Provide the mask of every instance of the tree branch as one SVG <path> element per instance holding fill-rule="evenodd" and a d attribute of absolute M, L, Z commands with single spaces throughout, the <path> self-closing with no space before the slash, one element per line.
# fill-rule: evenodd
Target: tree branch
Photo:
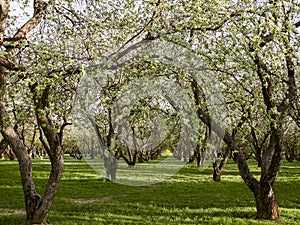
<path fill-rule="evenodd" d="M 64 128 L 69 125 L 73 125 L 72 124 L 71 122 L 67 122 L 67 120 L 65 117 L 63 118 L 64 122 L 60 128 L 58 135 L 60 140 L 60 143 L 62 143 L 63 136 Z"/>
<path fill-rule="evenodd" d="M 243 152 L 240 148 L 236 143 L 233 136 L 229 134 L 229 132 L 218 125 L 211 116 L 210 116 L 201 109 L 201 107 L 198 107 L 198 115 L 199 119 L 203 122 L 223 140 L 231 150 L 232 151 L 237 151 L 234 155 L 234 159 L 238 166 L 240 174 L 244 181 L 253 192 L 256 188 L 258 182 L 252 174 L 250 170 Z M 200 90 L 199 92 L 200 87 L 198 85 L 195 80 L 191 82 L 191 83 L 195 98 L 199 98 L 200 96 Z M 245 118 L 242 120 L 246 120 L 246 116 Z"/>
<path fill-rule="evenodd" d="M 300 19 L 299 21 L 294 24 L 294 25 L 296 28 L 300 27 Z"/>
<path fill-rule="evenodd" d="M 34 0 L 34 12 L 33 17 L 26 22 L 15 34 L 13 37 L 15 39 L 25 39 L 27 34 L 39 24 L 47 8 L 48 4 L 46 3 L 42 0 Z"/>
<path fill-rule="evenodd" d="M 4 44 L 3 43 L 5 30 L 6 30 L 8 15 L 9 5 L 8 1 L 0 1 L 0 45 Z"/>
<path fill-rule="evenodd" d="M 272 89 L 272 83 L 270 77 L 264 77 L 263 71 L 267 73 L 270 76 L 274 74 L 270 72 L 266 66 L 262 61 L 256 52 L 256 55 L 254 59 L 253 60 L 257 67 L 257 73 L 261 83 L 261 85 L 263 96 L 264 102 L 267 107 L 267 108 L 268 113 L 273 107 L 273 103 L 271 99 Z"/>
<path fill-rule="evenodd" d="M 18 66 L 10 59 L 4 56 L 5 55 L 0 55 L 0 65 L 11 71 L 25 71 L 25 68 Z"/>
<path fill-rule="evenodd" d="M 271 132 L 270 137 L 270 142 L 268 147 L 264 153 L 264 156 L 266 163 L 264 166 L 262 163 L 262 172 L 261 181 L 267 182 L 271 184 L 273 184 L 275 181 L 282 164 L 284 155 L 281 133 L 278 129 L 275 129 Z M 275 151 L 272 154 L 271 151 Z"/>

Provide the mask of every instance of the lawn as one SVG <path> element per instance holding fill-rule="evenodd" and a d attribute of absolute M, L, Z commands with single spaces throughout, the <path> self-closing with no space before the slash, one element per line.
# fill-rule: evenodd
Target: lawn
<path fill-rule="evenodd" d="M 47 220 L 53 224 L 69 225 L 79 224 L 83 225 L 92 224 L 227 224 L 300 224 L 300 162 L 284 163 L 276 184 L 277 197 L 280 209 L 280 220 L 277 222 L 255 221 L 255 204 L 253 196 L 241 179 L 235 164 L 231 161 L 227 164 L 222 177 L 222 182 L 216 183 L 212 181 L 212 167 L 199 171 L 194 164 L 188 164 L 174 176 L 162 182 L 146 186 L 130 186 L 106 181 L 89 166 L 84 160 L 79 161 L 66 156 L 65 163 L 65 168 L 56 198 Z M 0 161 L 0 224 L 18 224 L 26 218 L 23 204 L 23 194 L 19 174 L 17 161 L 5 161 Z M 39 193 L 43 192 L 50 165 L 48 160 L 35 160 L 33 162 L 35 180 Z M 259 172 L 255 167 L 255 162 L 251 160 L 250 165 L 255 170 L 254 174 L 258 176 Z"/>

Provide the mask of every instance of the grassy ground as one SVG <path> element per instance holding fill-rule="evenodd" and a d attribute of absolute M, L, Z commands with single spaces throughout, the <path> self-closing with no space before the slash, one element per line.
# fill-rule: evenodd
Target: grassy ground
<path fill-rule="evenodd" d="M 223 174 L 222 183 L 213 183 L 212 178 L 212 167 L 199 171 L 194 164 L 189 164 L 171 178 L 163 182 L 148 186 L 141 187 L 137 186 L 128 186 L 116 183 L 106 182 L 84 161 L 78 161 L 66 157 L 65 169 L 55 201 L 48 217 L 48 221 L 54 225 L 58 224 L 67 225 L 80 224 L 84 225 L 91 224 L 227 224 L 285 224 L 300 224 L 300 162 L 290 163 L 284 163 L 276 184 L 277 198 L 279 203 L 281 219 L 277 222 L 255 221 L 255 204 L 253 196 L 239 176 L 236 166 L 233 162 L 229 162 Z M 18 168 L 17 161 L 0 161 L 0 224 L 18 224 L 25 219 L 25 213 L 23 207 L 23 197 Z M 34 160 L 34 175 L 38 190 L 41 194 L 45 185 L 50 165 L 47 160 Z M 251 162 L 251 166 L 255 167 L 255 162 Z M 258 175 L 258 169 L 254 174 Z"/>

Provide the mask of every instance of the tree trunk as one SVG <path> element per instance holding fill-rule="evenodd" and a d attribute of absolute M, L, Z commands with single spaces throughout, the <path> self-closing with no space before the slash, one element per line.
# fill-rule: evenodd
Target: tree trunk
<path fill-rule="evenodd" d="M 261 148 L 260 148 L 256 150 L 256 157 L 257 163 L 259 168 L 261 168 L 262 154 Z"/>
<path fill-rule="evenodd" d="M 59 133 L 56 132 L 55 125 L 51 119 L 50 115 L 44 115 L 39 112 L 44 111 L 48 108 L 49 103 L 48 101 L 50 86 L 46 86 L 41 96 L 37 96 L 36 89 L 32 88 L 35 110 L 37 120 L 40 132 L 40 140 L 48 155 L 50 159 L 51 165 L 51 169 L 45 192 L 42 198 L 40 198 L 36 205 L 35 210 L 31 219 L 31 224 L 46 224 L 46 217 L 51 207 L 57 191 L 58 186 L 62 173 L 64 166 L 64 158 L 63 160 L 64 152 L 62 146 L 63 129 L 68 123 L 64 123 L 61 127 Z M 43 138 L 45 135 L 47 142 Z"/>
<path fill-rule="evenodd" d="M 268 220 L 278 220 L 279 218 L 278 205 L 276 200 L 274 187 L 267 183 L 260 183 L 258 186 L 257 190 L 254 192 L 256 203 L 257 212 L 256 217 L 257 219 Z"/>
<path fill-rule="evenodd" d="M 15 159 L 15 155 L 12 149 L 10 149 L 7 154 L 10 160 L 13 161 Z"/>
<path fill-rule="evenodd" d="M 44 194 L 42 198 L 36 191 L 36 188 L 33 180 L 32 171 L 32 165 L 31 160 L 27 151 L 24 145 L 14 132 L 12 127 L 10 126 L 5 129 L 3 129 L 1 133 L 8 142 L 12 148 L 19 162 L 20 173 L 21 177 L 24 195 L 25 200 L 26 214 L 26 219 L 29 224 L 46 224 L 46 217 L 49 210 L 53 202 L 62 172 L 63 168 L 63 150 L 59 145 L 55 150 L 56 153 L 54 157 L 50 157 L 51 163 L 51 170 L 47 186 Z"/>
<path fill-rule="evenodd" d="M 214 172 L 213 173 L 213 180 L 216 182 L 220 182 L 221 180 L 221 175 L 222 171 L 223 170 L 219 169 L 217 162 L 214 162 L 213 165 Z"/>
<path fill-rule="evenodd" d="M 5 141 L 5 139 L 2 139 L 0 143 L 0 155 L 4 153 L 5 152 L 7 147 L 8 147 L 8 143 L 9 142 Z"/>
<path fill-rule="evenodd" d="M 56 150 L 57 154 L 56 153 L 55 158 L 51 159 L 51 170 L 49 178 L 43 198 L 39 201 L 36 209 L 33 216 L 32 223 L 35 224 L 44 224 L 45 222 L 46 217 L 51 207 L 57 191 L 58 186 L 62 173 L 64 167 L 63 150 L 59 145 Z"/>
<path fill-rule="evenodd" d="M 31 222 L 36 212 L 37 207 L 41 199 L 40 195 L 36 191 L 36 190 L 32 175 L 32 164 L 29 156 L 24 145 L 18 138 L 14 132 L 12 127 L 10 126 L 1 132 L 3 136 L 8 142 L 12 148 L 19 162 L 20 173 L 23 189 L 25 201 L 26 215 L 26 220 Z M 41 218 L 40 224 L 45 224 L 45 218 Z"/>
<path fill-rule="evenodd" d="M 32 174 L 32 164 L 29 155 L 25 146 L 11 124 L 10 120 L 10 116 L 6 108 L 4 99 L 5 99 L 7 85 L 6 80 L 10 75 L 7 74 L 7 70 L 16 70 L 20 67 L 14 64 L 16 52 L 21 52 L 20 48 L 16 47 L 13 47 L 5 50 L 6 54 L 1 54 L 1 57 L 6 60 L 1 60 L 0 73 L 0 130 L 3 137 L 10 146 L 14 154 L 18 160 L 25 201 L 26 213 L 26 224 L 46 224 L 46 216 L 55 196 L 51 194 L 52 189 L 57 187 L 57 183 L 55 184 L 55 177 L 57 177 L 57 173 L 52 172 L 60 170 L 56 168 L 55 157 L 51 158 L 52 169 L 46 190 L 42 199 L 37 193 Z M 33 16 L 22 25 L 13 36 L 12 46 L 18 46 L 19 40 L 26 39 L 26 35 L 39 24 L 47 8 L 47 3 L 38 0 L 33 2 Z M 9 1 L 1 1 L 0 20 L 0 25 L 1 29 L 0 34 L 0 44 L 3 48 L 4 33 L 6 32 L 7 21 L 9 9 Z M 56 151 L 56 149 L 52 149 L 51 150 Z M 13 86 L 9 88 L 15 88 Z"/>
<path fill-rule="evenodd" d="M 200 146 L 198 143 L 197 145 L 193 155 L 190 157 L 189 162 L 193 162 L 196 158 L 196 164 L 198 168 L 203 168 L 204 166 L 204 158 L 205 158 L 204 156 L 205 148 L 202 148 L 200 153 Z"/>
<path fill-rule="evenodd" d="M 116 176 L 118 165 L 118 160 L 113 156 L 109 154 L 109 156 L 108 157 L 104 156 L 104 165 L 106 174 L 106 178 L 111 181 L 115 181 L 116 180 Z"/>
<path fill-rule="evenodd" d="M 37 194 L 34 182 L 32 176 L 32 166 L 31 161 L 25 146 L 19 138 L 11 125 L 4 125 L 2 118 L 9 118 L 9 115 L 5 109 L 4 105 L 0 97 L 0 119 L 1 117 L 0 123 L 1 133 L 4 139 L 10 146 L 17 158 L 19 163 L 20 174 L 22 183 L 25 201 L 26 213 L 27 220 L 32 220 L 33 216 L 37 203 L 40 200 L 40 196 Z M 0 84 L 4 85 L 4 79 L 2 75 Z M 4 90 L 3 85 L 0 90 Z"/>
<path fill-rule="evenodd" d="M 214 171 L 213 176 L 213 180 L 216 182 L 220 182 L 221 180 L 221 178 L 222 172 L 228 160 L 229 156 L 231 152 L 230 148 L 228 146 L 227 149 L 223 158 L 219 166 L 218 165 L 216 160 L 213 164 Z"/>

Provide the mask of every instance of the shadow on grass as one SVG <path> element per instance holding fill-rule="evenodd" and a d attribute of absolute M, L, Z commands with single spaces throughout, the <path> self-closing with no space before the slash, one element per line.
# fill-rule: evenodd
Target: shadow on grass
<path fill-rule="evenodd" d="M 105 182 L 83 161 L 76 161 L 66 157 L 66 165 L 55 201 L 47 219 L 54 225 L 59 224 L 65 225 L 84 224 L 262 224 L 254 219 L 256 211 L 253 195 L 240 178 L 236 166 L 233 162 L 229 162 L 224 171 L 222 182 L 216 183 L 212 181 L 212 168 L 208 167 L 201 171 L 193 164 L 189 164 L 173 177 L 161 183 L 144 187 L 127 186 L 111 182 Z M 13 224 L 18 224 L 26 218 L 20 210 L 23 206 L 23 196 L 17 162 L 0 163 L 0 225 Z M 276 224 L 297 224 L 300 217 L 300 194 L 299 189 L 300 181 L 295 174 L 299 171 L 299 162 L 284 166 L 276 184 L 276 193 L 283 219 Z M 40 194 L 44 189 L 49 171 L 49 163 L 45 162 L 34 161 L 34 175 Z M 255 162 L 249 161 L 251 167 L 255 167 Z M 254 169 L 254 174 L 259 173 L 259 169 Z M 263 222 L 263 224 L 274 224 L 269 222 Z M 90 201 L 96 198 L 100 201 Z"/>
<path fill-rule="evenodd" d="M 74 213 L 67 212 L 59 217 L 50 215 L 48 218 L 54 220 L 56 225 L 60 223 L 65 224 L 107 224 L 221 224 L 226 221 L 235 221 L 249 219 L 254 219 L 255 213 L 254 209 L 244 208 L 230 208 L 226 210 L 218 208 L 202 208 L 198 209 L 157 207 L 156 205 L 146 205 L 134 204 L 134 203 L 122 205 L 117 203 L 113 204 L 106 204 L 101 207 L 89 206 L 81 208 L 81 212 L 72 212 Z M 215 223 L 209 223 L 213 221 Z"/>

